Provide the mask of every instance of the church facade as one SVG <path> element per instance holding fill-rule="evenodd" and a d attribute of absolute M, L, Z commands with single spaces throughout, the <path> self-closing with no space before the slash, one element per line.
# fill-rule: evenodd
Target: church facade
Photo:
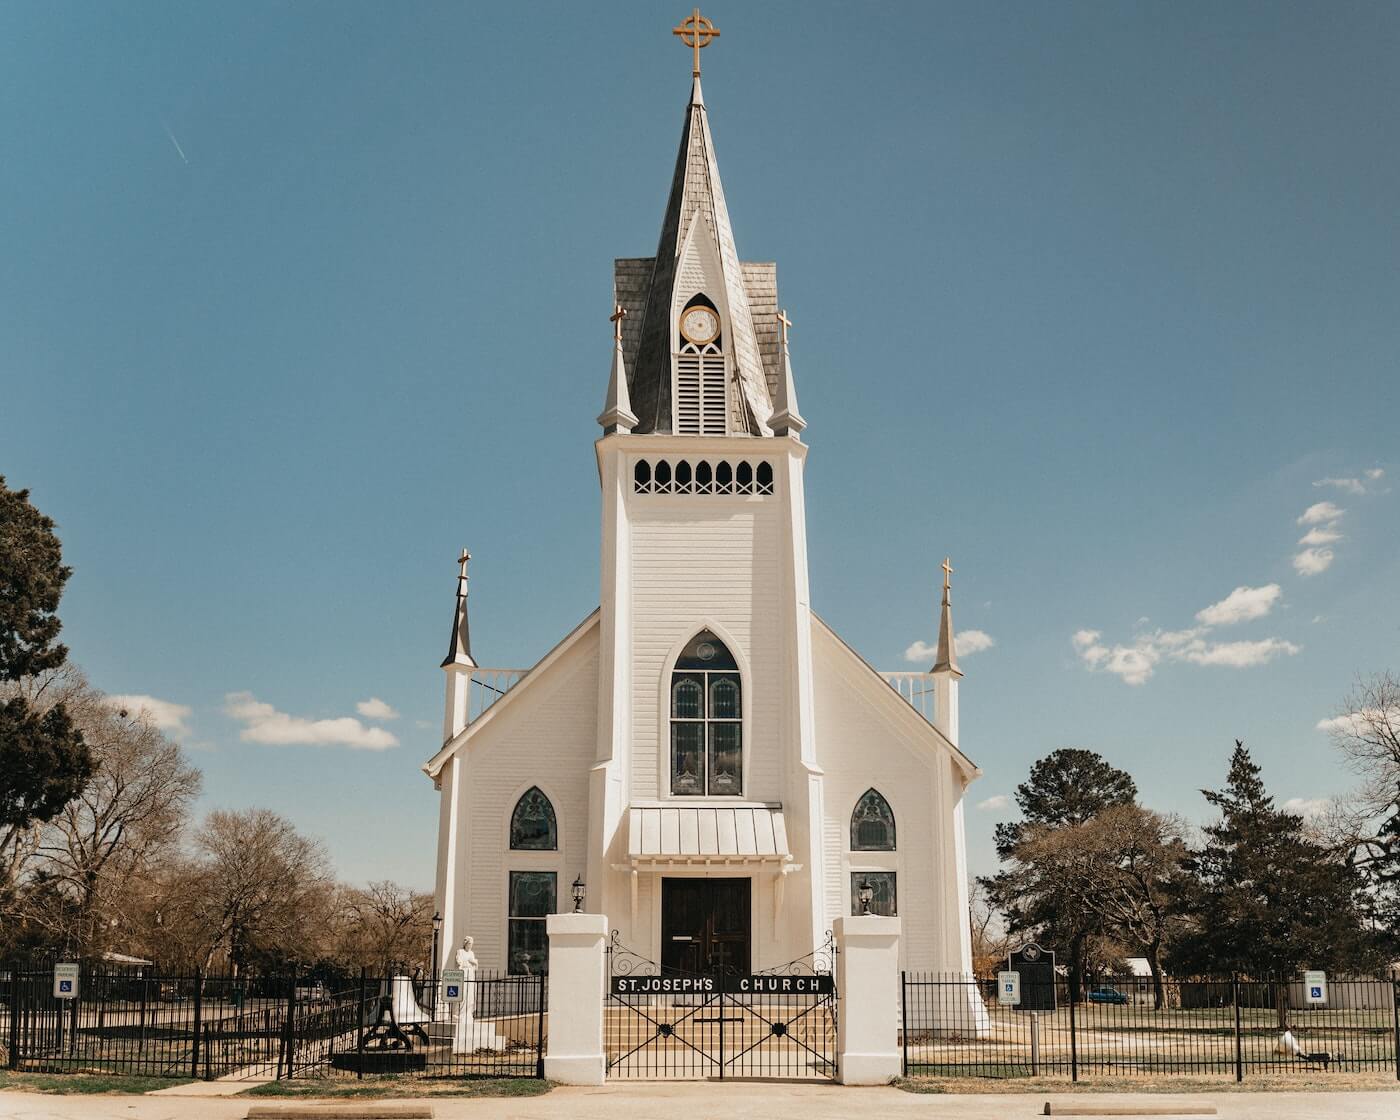
<path fill-rule="evenodd" d="M 585 911 L 605 914 L 622 945 L 662 966 L 693 971 L 762 971 L 814 952 L 837 916 L 868 911 L 901 917 L 901 967 L 963 973 L 971 970 L 963 813 L 965 790 L 980 773 L 959 747 L 957 669 L 946 569 L 936 664 L 929 673 L 880 674 L 813 612 L 809 593 L 804 488 L 807 453 L 773 264 L 740 261 L 732 232 L 698 73 L 694 79 L 656 254 L 614 262 L 615 344 L 595 458 L 602 491 L 600 604 L 527 672 L 484 668 L 471 656 L 464 552 L 446 672 L 444 745 L 423 767 L 441 795 L 435 902 L 443 919 L 440 968 L 467 935 L 483 968 L 520 973 L 546 969 L 545 915 L 571 909 L 577 880 Z"/>

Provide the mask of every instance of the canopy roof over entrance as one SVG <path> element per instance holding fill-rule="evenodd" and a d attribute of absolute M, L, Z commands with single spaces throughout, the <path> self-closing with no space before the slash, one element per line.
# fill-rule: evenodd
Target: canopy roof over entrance
<path fill-rule="evenodd" d="M 781 806 L 741 807 L 698 807 L 635 807 L 629 810 L 628 852 L 632 866 L 676 864 L 760 864 L 779 866 L 792 861 Z"/>

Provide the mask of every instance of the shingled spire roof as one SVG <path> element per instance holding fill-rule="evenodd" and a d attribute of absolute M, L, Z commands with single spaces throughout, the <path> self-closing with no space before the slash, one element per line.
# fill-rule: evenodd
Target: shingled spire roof
<path fill-rule="evenodd" d="M 765 360 L 755 326 L 744 267 L 740 265 L 721 183 L 700 82 L 696 75 L 686 113 L 676 165 L 656 255 L 653 261 L 631 372 L 631 402 L 638 419 L 637 432 L 672 432 L 672 324 L 681 307 L 676 302 L 700 291 L 717 306 L 722 320 L 725 345 L 739 387 L 729 430 L 770 435 L 768 420 L 773 411 Z M 703 290 L 695 278 L 704 275 Z"/>

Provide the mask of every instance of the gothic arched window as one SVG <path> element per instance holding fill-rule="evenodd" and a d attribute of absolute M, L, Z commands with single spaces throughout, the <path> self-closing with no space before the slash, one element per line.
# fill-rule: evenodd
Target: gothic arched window
<path fill-rule="evenodd" d="M 879 792 L 872 788 L 864 793 L 858 801 L 851 816 L 850 845 L 852 851 L 894 851 L 896 846 L 895 819 L 889 804 Z"/>
<path fill-rule="evenodd" d="M 739 796 L 742 792 L 742 684 L 736 660 L 724 644 L 710 630 L 703 630 L 691 639 L 678 658 L 671 678 L 670 699 L 671 748 L 670 793 L 679 796 Z"/>
<path fill-rule="evenodd" d="M 550 799 L 537 787 L 531 787 L 518 800 L 512 814 L 510 828 L 510 849 L 515 850 L 557 850 L 558 845 L 556 817 Z"/>

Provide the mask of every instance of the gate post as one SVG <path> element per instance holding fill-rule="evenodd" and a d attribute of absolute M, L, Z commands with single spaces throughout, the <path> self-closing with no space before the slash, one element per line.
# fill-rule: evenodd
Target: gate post
<path fill-rule="evenodd" d="M 885 1084 L 899 1076 L 901 1068 L 899 982 L 900 919 L 893 917 L 863 915 L 836 918 L 832 924 L 837 947 L 836 973 L 837 1003 L 837 1055 L 839 1080 L 844 1084 L 870 1085 Z"/>
<path fill-rule="evenodd" d="M 604 1000 L 606 979 L 605 952 L 608 924 L 606 915 L 586 913 L 548 914 L 546 927 L 549 941 L 549 1014 L 547 1051 L 544 1062 L 545 1078 L 565 1084 L 603 1085 L 607 1066 L 604 1051 Z"/>

